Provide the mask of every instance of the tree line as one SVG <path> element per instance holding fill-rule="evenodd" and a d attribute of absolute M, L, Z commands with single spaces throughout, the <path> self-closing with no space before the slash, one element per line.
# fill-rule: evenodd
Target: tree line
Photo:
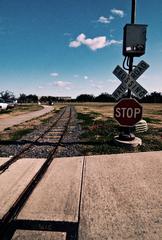
<path fill-rule="evenodd" d="M 106 93 L 101 93 L 99 96 L 95 97 L 94 95 L 82 94 L 78 96 L 75 100 L 78 102 L 116 102 L 115 98 L 110 94 Z M 137 99 L 136 97 L 133 98 L 136 98 L 139 102 L 144 103 L 162 103 L 162 93 L 158 92 L 154 91 L 156 92 L 153 92 L 149 94 L 148 94 L 141 99 Z M 125 95 L 122 96 L 125 97 L 126 97 L 126 93 Z"/>
<path fill-rule="evenodd" d="M 34 94 L 35 95 L 31 94 L 27 95 L 23 93 L 17 98 L 15 96 L 13 92 L 6 90 L 8 91 L 1 91 L 0 94 L 0 98 L 1 98 L 5 101 L 12 101 L 17 100 L 18 103 L 38 103 L 38 102 L 42 103 L 46 103 L 51 104 L 55 102 L 61 102 L 66 101 L 66 100 L 59 98 L 61 97 L 47 96 L 43 96 L 39 98 L 38 96 Z M 107 93 L 101 93 L 101 94 L 95 97 L 94 95 L 88 94 L 82 94 L 78 96 L 74 99 L 69 100 L 69 101 L 74 102 L 116 102 L 116 101 L 111 94 Z M 149 94 L 148 94 L 140 100 L 138 98 L 137 100 L 142 103 L 162 103 L 162 93 L 158 92 L 153 92 Z"/>

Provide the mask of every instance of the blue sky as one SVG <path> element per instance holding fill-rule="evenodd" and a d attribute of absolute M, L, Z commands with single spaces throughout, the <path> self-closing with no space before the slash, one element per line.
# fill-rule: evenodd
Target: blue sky
<path fill-rule="evenodd" d="M 75 97 L 80 94 L 85 93 L 97 95 L 103 92 L 112 93 L 121 82 L 111 73 L 117 65 L 122 65 L 123 58 L 122 53 L 122 48 L 123 28 L 125 24 L 130 23 L 131 7 L 131 0 L 71 0 L 0 0 L 0 91 L 5 90 L 13 91 L 17 96 L 21 93 L 30 94 L 60 96 L 70 96 Z M 137 81 L 150 92 L 155 91 L 162 91 L 162 0 L 137 0 L 137 10 L 136 23 L 148 24 L 146 54 L 139 58 L 135 58 L 135 64 L 144 59 L 151 67 Z"/>

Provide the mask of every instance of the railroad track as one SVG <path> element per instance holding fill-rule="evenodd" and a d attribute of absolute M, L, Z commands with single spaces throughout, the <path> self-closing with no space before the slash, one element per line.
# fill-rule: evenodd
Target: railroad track
<path fill-rule="evenodd" d="M 48 156 L 43 164 L 29 183 L 12 206 L 3 217 L 0 223 L 0 239 L 2 240 L 11 239 L 14 231 L 15 231 L 14 227 L 12 226 L 13 220 L 15 220 L 20 211 L 31 194 L 39 182 L 43 177 L 51 163 L 54 160 L 55 154 L 68 128 L 71 119 L 72 107 L 67 106 L 61 113 L 53 124 L 53 125 L 48 128 L 45 133 L 38 137 L 36 141 L 40 141 L 52 132 L 59 132 L 59 133 L 55 139 L 55 145 L 51 150 L 48 155 Z M 1 166 L 1 175 L 8 168 L 16 161 L 20 158 L 25 151 L 29 151 L 33 146 L 33 144 L 25 148 L 17 155 L 13 157 L 6 163 Z M 76 239 L 77 231 L 77 227 L 75 226 L 70 227 L 72 228 L 68 227 L 68 230 L 67 239 Z"/>
<path fill-rule="evenodd" d="M 12 164 L 20 158 L 25 156 L 23 155 L 27 153 L 28 153 L 29 156 L 31 151 L 31 157 L 33 149 L 37 147 L 38 148 L 34 150 L 39 154 L 39 152 L 43 149 L 42 145 L 44 145 L 44 149 L 46 149 L 46 145 L 48 144 L 50 138 L 50 142 L 52 142 L 51 150 L 48 149 L 47 157 L 53 149 L 53 147 L 55 147 L 57 151 L 57 149 L 66 131 L 70 121 L 73 109 L 73 108 L 69 106 L 67 107 L 62 109 L 50 122 L 52 122 L 44 132 L 35 137 L 35 140 L 29 143 L 30 144 L 25 144 L 17 154 L 10 158 L 7 162 L 0 166 L 0 174 L 1 174 Z"/>

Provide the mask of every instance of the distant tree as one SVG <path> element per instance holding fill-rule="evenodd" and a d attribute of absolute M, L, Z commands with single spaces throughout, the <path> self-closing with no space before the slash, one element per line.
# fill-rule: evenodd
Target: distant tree
<path fill-rule="evenodd" d="M 116 100 L 112 97 L 113 96 L 107 93 L 103 93 L 101 94 L 95 98 L 95 102 L 113 102 Z"/>
<path fill-rule="evenodd" d="M 157 103 L 158 103 L 162 102 L 162 94 L 158 92 L 152 92 L 150 96 L 152 101 L 152 102 Z"/>
<path fill-rule="evenodd" d="M 30 103 L 38 103 L 38 96 L 30 94 L 30 95 L 27 96 L 27 102 Z"/>
<path fill-rule="evenodd" d="M 13 92 L 7 90 L 5 91 L 0 92 L 0 96 L 3 100 L 4 98 L 4 101 L 11 101 L 15 100 L 15 97 Z"/>
<path fill-rule="evenodd" d="M 18 98 L 18 102 L 21 103 L 38 103 L 38 96 L 30 94 L 31 95 L 27 95 L 23 93 L 19 95 L 21 96 Z"/>
<path fill-rule="evenodd" d="M 58 100 L 58 98 L 57 97 L 49 96 L 43 96 L 40 98 L 40 102 L 45 103 L 52 104 L 53 102 L 57 102 Z"/>
<path fill-rule="evenodd" d="M 48 101 L 48 97 L 47 96 L 43 96 L 40 98 L 40 102 L 43 103 L 47 103 Z"/>
<path fill-rule="evenodd" d="M 58 101 L 58 98 L 57 97 L 49 96 L 47 98 L 49 103 L 52 103 Z"/>
<path fill-rule="evenodd" d="M 94 101 L 94 97 L 95 96 L 86 94 L 82 94 L 78 96 L 77 95 L 76 101 L 81 102 L 90 102 Z"/>
<path fill-rule="evenodd" d="M 23 93 L 21 94 L 20 95 L 18 99 L 18 102 L 21 103 L 26 103 L 27 101 L 27 96 Z"/>
<path fill-rule="evenodd" d="M 149 94 L 148 94 L 140 100 L 142 101 L 140 102 L 151 103 L 162 103 L 162 93 L 158 92 L 154 91 L 156 92 L 153 92 Z"/>

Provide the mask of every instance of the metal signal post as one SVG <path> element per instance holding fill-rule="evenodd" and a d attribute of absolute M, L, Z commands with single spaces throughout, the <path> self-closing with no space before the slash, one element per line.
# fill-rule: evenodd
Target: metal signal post
<path fill-rule="evenodd" d="M 136 0 L 132 0 L 132 6 L 131 19 L 131 24 L 134 24 L 135 23 L 136 13 Z"/>
<path fill-rule="evenodd" d="M 131 24 L 134 24 L 135 23 L 136 13 L 136 0 L 132 0 L 132 4 L 131 17 Z M 130 56 L 129 65 L 129 73 L 131 73 L 133 69 L 133 56 Z M 128 96 L 126 97 L 130 98 L 131 96 L 131 90 L 128 89 Z"/>
<path fill-rule="evenodd" d="M 132 0 L 132 4 L 131 19 L 131 24 L 134 24 L 135 23 L 136 11 L 136 0 Z M 135 136 L 131 134 L 131 129 L 132 128 L 128 127 L 124 129 L 125 134 L 124 134 L 123 138 L 124 136 L 126 137 L 127 135 L 128 139 L 132 139 L 136 137 Z M 133 69 L 133 56 L 130 56 L 129 61 L 129 73 L 131 73 Z M 130 98 L 131 98 L 131 91 L 129 88 L 128 91 L 127 97 Z M 120 137 L 122 138 L 121 134 Z"/>
<path fill-rule="evenodd" d="M 124 131 L 120 133 L 120 138 L 123 139 L 121 138 L 126 138 L 126 140 L 133 140 L 135 138 L 134 134 L 131 133 L 131 128 L 129 127 L 124 127 L 123 129 Z M 131 18 L 131 24 L 134 24 L 135 23 L 136 13 L 136 0 L 132 0 Z M 129 59 L 129 75 L 132 72 L 133 68 L 133 56 L 130 56 Z M 127 98 L 131 98 L 131 91 L 132 90 L 128 89 Z"/>

